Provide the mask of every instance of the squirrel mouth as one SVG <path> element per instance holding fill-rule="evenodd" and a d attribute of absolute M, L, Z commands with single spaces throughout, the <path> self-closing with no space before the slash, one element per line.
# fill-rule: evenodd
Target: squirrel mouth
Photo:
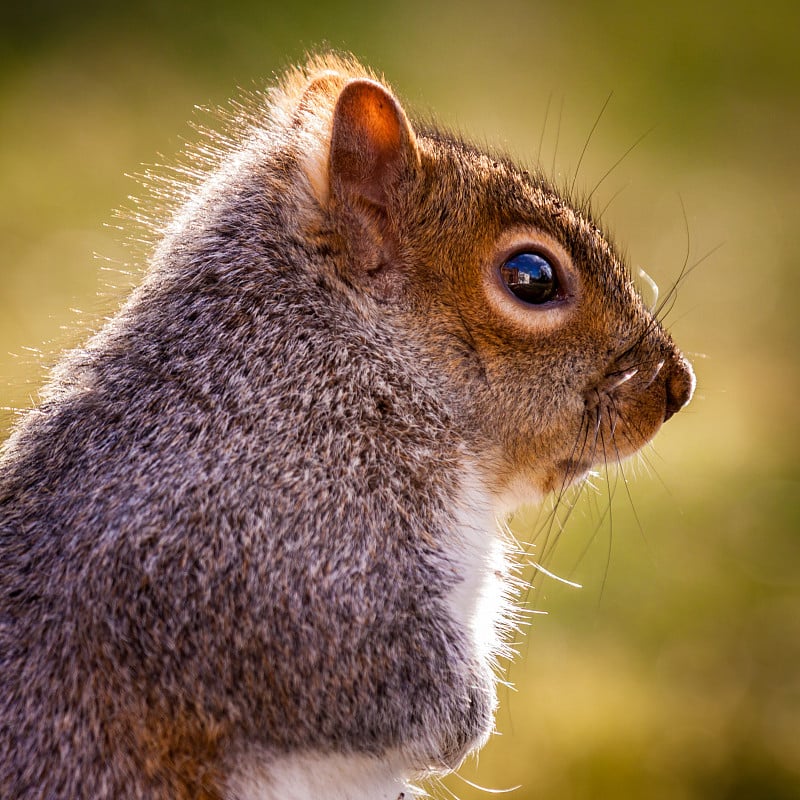
<path fill-rule="evenodd" d="M 568 458 L 553 462 L 550 468 L 540 475 L 536 483 L 538 490 L 543 494 L 555 493 L 559 495 L 575 484 L 581 483 L 589 474 L 594 466 L 593 461 L 583 458 Z"/>
<path fill-rule="evenodd" d="M 584 459 L 578 459 L 569 458 L 560 461 L 556 463 L 556 471 L 561 476 L 565 487 L 581 480 L 587 476 L 592 469 L 594 465 L 592 461 Z"/>

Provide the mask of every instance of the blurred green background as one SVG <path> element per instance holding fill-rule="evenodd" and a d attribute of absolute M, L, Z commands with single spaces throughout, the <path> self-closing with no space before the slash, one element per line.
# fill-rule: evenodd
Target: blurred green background
<path fill-rule="evenodd" d="M 30 405 L 54 356 L 113 308 L 137 273 L 111 211 L 141 190 L 126 174 L 141 172 L 142 164 L 170 163 L 193 132 L 194 104 L 216 105 L 245 88 L 260 87 L 305 51 L 327 45 L 352 51 L 388 76 L 409 107 L 532 162 L 537 156 L 567 184 L 602 104 L 614 92 L 581 164 L 576 186 L 590 190 L 642 134 L 650 132 L 599 186 L 597 205 L 635 267 L 644 266 L 665 292 L 682 269 L 716 248 L 681 286 L 669 323 L 678 343 L 695 363 L 700 385 L 691 407 L 672 420 L 644 456 L 626 465 L 627 491 L 619 476 L 583 493 L 550 563 L 552 569 L 585 585 L 582 591 L 538 577 L 528 605 L 550 613 L 536 618 L 508 675 L 517 691 L 500 687 L 499 733 L 481 755 L 434 792 L 468 799 L 487 796 L 466 781 L 496 790 L 519 786 L 512 798 L 800 798 L 800 496 L 798 347 L 800 140 L 800 3 L 604 2 L 465 2 L 299 3 L 45 2 L 34 0 L 0 10 L 0 387 L 0 432 L 4 438 L 16 410 Z M 548 509 L 516 521 L 522 537 L 541 539 Z"/>

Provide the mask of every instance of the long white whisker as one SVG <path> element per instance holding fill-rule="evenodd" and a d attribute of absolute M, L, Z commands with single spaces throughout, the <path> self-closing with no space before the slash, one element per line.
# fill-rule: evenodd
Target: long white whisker
<path fill-rule="evenodd" d="M 582 584 L 577 583 L 561 577 L 542 566 L 538 563 L 532 560 L 528 560 L 526 563 L 550 578 L 575 588 L 583 588 Z"/>
<path fill-rule="evenodd" d="M 652 313 L 658 305 L 659 289 L 658 285 L 648 273 L 644 269 L 640 268 L 638 270 L 639 277 L 645 281 L 651 289 L 653 296 L 652 302 L 649 308 Z"/>
<path fill-rule="evenodd" d="M 632 379 L 639 372 L 639 368 L 632 368 L 622 373 L 622 375 L 613 383 L 607 387 L 607 391 L 610 392 Z"/>
<path fill-rule="evenodd" d="M 503 789 L 491 789 L 472 782 L 461 775 L 457 771 L 453 774 L 470 787 L 490 794 L 503 794 L 515 791 L 521 788 L 521 784 L 519 785 Z"/>

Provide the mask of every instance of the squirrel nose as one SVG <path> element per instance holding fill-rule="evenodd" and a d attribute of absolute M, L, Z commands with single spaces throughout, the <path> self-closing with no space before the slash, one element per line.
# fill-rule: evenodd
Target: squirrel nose
<path fill-rule="evenodd" d="M 666 405 L 664 418 L 665 422 L 689 403 L 693 394 L 696 382 L 695 376 L 690 363 L 682 355 L 675 355 L 669 362 L 665 383 L 666 397 Z"/>

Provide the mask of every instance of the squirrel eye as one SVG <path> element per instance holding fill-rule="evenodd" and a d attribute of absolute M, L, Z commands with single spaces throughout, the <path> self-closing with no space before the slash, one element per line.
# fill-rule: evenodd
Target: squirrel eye
<path fill-rule="evenodd" d="M 504 262 L 500 268 L 500 274 L 503 281 L 510 291 L 519 299 L 526 303 L 536 305 L 543 304 L 558 297 L 560 288 L 555 269 L 547 259 L 538 253 L 528 252 L 523 252 L 515 255 Z"/>

